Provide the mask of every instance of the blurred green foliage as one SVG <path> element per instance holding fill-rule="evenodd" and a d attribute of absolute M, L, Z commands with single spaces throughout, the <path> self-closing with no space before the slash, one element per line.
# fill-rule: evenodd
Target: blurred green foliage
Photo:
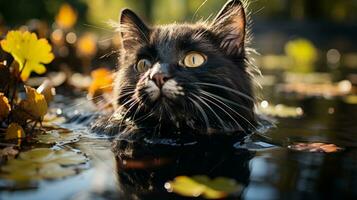
<path fill-rule="evenodd" d="M 292 40 L 285 44 L 285 52 L 289 59 L 290 60 L 289 71 L 295 72 L 306 73 L 312 72 L 314 71 L 314 67 L 318 58 L 318 51 L 317 49 L 312 42 L 306 39 L 301 38 L 297 38 L 299 39 Z"/>
<path fill-rule="evenodd" d="M 65 2 L 73 6 L 77 11 L 79 15 L 79 22 L 99 25 L 104 23 L 109 19 L 116 20 L 121 9 L 125 7 L 129 7 L 133 9 L 149 22 L 162 23 L 168 23 L 174 21 L 189 21 L 202 18 L 206 18 L 216 13 L 226 0 L 55 0 L 30 0 L 9 0 L 7 1 L 0 1 L 0 18 L 8 25 L 12 26 L 26 23 L 28 20 L 36 18 L 46 20 L 52 22 L 61 4 Z M 357 20 L 357 0 L 352 0 L 348 1 L 342 0 L 261 0 L 257 1 L 251 1 L 252 12 L 256 18 L 265 19 L 289 19 L 296 20 L 315 19 L 344 22 Z"/>

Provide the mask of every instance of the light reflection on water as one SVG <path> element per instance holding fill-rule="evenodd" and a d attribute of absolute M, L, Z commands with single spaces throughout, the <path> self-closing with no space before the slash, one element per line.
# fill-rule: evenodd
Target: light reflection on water
<path fill-rule="evenodd" d="M 160 156 L 127 160 L 116 157 L 111 150 L 110 142 L 105 138 L 90 135 L 81 124 L 66 124 L 67 129 L 72 127 L 75 131 L 81 131 L 84 135 L 74 147 L 87 154 L 90 158 L 91 169 L 85 171 L 76 176 L 54 181 L 47 181 L 41 182 L 38 188 L 24 191 L 4 191 L 0 193 L 0 199 L 49 199 L 95 199 L 102 198 L 106 199 L 157 198 L 171 199 L 178 197 L 166 191 L 163 186 L 165 182 L 179 175 L 189 175 L 205 174 L 211 177 L 223 176 L 235 179 L 244 186 L 242 193 L 234 198 L 253 199 L 351 199 L 357 196 L 357 141 L 356 106 L 345 104 L 337 100 L 309 99 L 296 100 L 285 99 L 278 101 L 292 106 L 299 105 L 304 109 L 304 116 L 299 119 L 279 119 L 276 127 L 263 134 L 262 138 L 255 138 L 251 143 L 244 146 L 236 145 L 236 150 L 228 151 L 221 146 L 211 147 L 205 150 L 192 149 L 188 148 L 181 152 L 177 151 L 167 159 L 167 153 L 164 157 Z M 311 153 L 294 151 L 286 148 L 288 144 L 295 141 L 307 141 L 333 143 L 345 148 L 342 152 L 328 154 L 324 153 Z M 334 107 L 334 112 L 329 114 L 328 109 Z M 272 142 L 277 146 L 272 146 L 265 142 Z M 86 123 L 85 117 L 79 121 Z M 248 148 L 252 151 L 245 150 L 240 147 Z M 141 166 L 151 166 L 146 168 Z"/>

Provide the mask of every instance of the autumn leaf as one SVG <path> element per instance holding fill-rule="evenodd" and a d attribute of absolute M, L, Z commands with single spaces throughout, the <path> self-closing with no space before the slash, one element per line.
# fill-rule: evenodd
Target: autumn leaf
<path fill-rule="evenodd" d="M 3 93 L 0 93 L 0 121 L 1 121 L 6 118 L 11 110 L 11 107 L 7 98 Z"/>
<path fill-rule="evenodd" d="M 28 86 L 25 86 L 26 93 L 27 97 L 26 99 L 21 101 L 20 104 L 21 109 L 25 111 L 29 116 L 35 120 L 39 120 L 41 121 L 46 113 L 47 113 L 48 106 L 44 95 L 38 93 L 35 89 Z"/>
<path fill-rule="evenodd" d="M 42 74 L 46 72 L 46 67 L 42 64 L 48 64 L 54 59 L 54 55 L 51 52 L 52 47 L 51 46 L 46 39 L 38 39 L 35 33 L 16 31 L 11 31 L 7 34 L 5 39 L 1 41 L 1 46 L 3 50 L 11 54 L 18 63 L 20 68 L 21 76 L 22 80 L 27 80 L 33 70 L 35 72 L 38 74 Z"/>
<path fill-rule="evenodd" d="M 14 139 L 23 138 L 25 137 L 25 133 L 23 129 L 19 124 L 15 123 L 11 123 L 8 127 L 6 131 L 5 138 L 7 140 Z"/>
<path fill-rule="evenodd" d="M 303 143 L 305 142 L 301 142 L 299 143 L 295 143 L 291 145 L 290 145 L 287 147 L 293 150 L 307 152 L 312 152 L 331 153 L 338 152 L 342 150 L 344 149 L 333 144 L 329 144 L 318 142 L 314 142 L 308 143 L 310 142 Z"/>
<path fill-rule="evenodd" d="M 68 4 L 62 4 L 60 8 L 55 20 L 57 24 L 60 28 L 67 29 L 69 29 L 73 27 L 77 20 L 77 14 L 75 10 Z"/>
<path fill-rule="evenodd" d="M 113 82 L 114 78 L 113 73 L 111 73 L 108 69 L 104 68 L 100 68 L 93 71 L 92 70 L 91 76 L 93 81 L 88 89 L 88 92 L 89 96 L 93 97 L 96 96 L 96 93 L 102 94 L 103 93 L 111 93 L 113 89 Z"/>
<path fill-rule="evenodd" d="M 165 183 L 165 187 L 169 192 L 173 192 L 180 195 L 188 197 L 197 197 L 201 196 L 207 199 L 221 199 L 227 197 L 228 195 L 241 192 L 242 188 L 235 180 L 223 177 L 218 177 L 214 179 L 210 179 L 209 177 L 202 175 L 190 177 L 186 176 L 178 176 L 172 181 Z"/>

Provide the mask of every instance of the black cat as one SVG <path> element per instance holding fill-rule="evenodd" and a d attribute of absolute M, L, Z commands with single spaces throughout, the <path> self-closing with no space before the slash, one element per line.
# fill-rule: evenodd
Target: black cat
<path fill-rule="evenodd" d="M 250 63 L 248 55 L 250 51 L 247 45 L 249 38 L 247 31 L 247 19 L 243 4 L 238 0 L 232 0 L 227 2 L 212 22 L 198 22 L 194 24 L 172 24 L 160 26 L 149 27 L 143 23 L 135 13 L 128 9 L 122 11 L 118 29 L 122 37 L 122 43 L 119 60 L 119 69 L 114 88 L 116 101 L 114 114 L 96 125 L 113 134 L 120 132 L 119 137 L 134 140 L 142 136 L 134 133 L 139 132 L 148 137 L 171 137 L 179 135 L 211 135 L 245 135 L 256 127 L 256 117 L 253 110 L 255 100 L 252 91 L 252 72 L 254 68 Z"/>

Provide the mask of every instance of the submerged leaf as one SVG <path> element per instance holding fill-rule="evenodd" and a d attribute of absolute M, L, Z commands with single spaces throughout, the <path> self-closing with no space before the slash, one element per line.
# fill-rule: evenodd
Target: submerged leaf
<path fill-rule="evenodd" d="M 15 123 L 11 123 L 8 127 L 6 131 L 5 138 L 7 140 L 14 139 L 23 138 L 25 137 L 25 133 L 23 129 L 19 124 Z"/>
<path fill-rule="evenodd" d="M 334 144 L 329 144 L 323 143 L 317 142 L 319 143 L 296 143 L 288 146 L 288 148 L 298 151 L 311 152 L 318 152 L 331 153 L 338 152 L 344 149 L 341 149 L 343 148 L 337 146 Z"/>
<path fill-rule="evenodd" d="M 224 198 L 231 194 L 238 193 L 243 189 L 235 180 L 223 177 L 218 177 L 214 179 L 210 179 L 209 177 L 202 175 L 198 176 L 189 177 L 187 176 L 178 176 L 172 181 L 165 183 L 165 187 L 169 192 L 173 192 L 183 196 L 190 197 L 196 197 L 201 196 L 207 199 L 219 199 Z"/>
<path fill-rule="evenodd" d="M 28 86 L 25 86 L 26 93 L 27 97 L 26 99 L 20 102 L 20 106 L 22 110 L 26 111 L 26 113 L 30 116 L 28 117 L 35 120 L 39 120 L 41 121 L 46 113 L 47 113 L 48 106 L 44 95 L 40 94 L 34 89 Z"/>

